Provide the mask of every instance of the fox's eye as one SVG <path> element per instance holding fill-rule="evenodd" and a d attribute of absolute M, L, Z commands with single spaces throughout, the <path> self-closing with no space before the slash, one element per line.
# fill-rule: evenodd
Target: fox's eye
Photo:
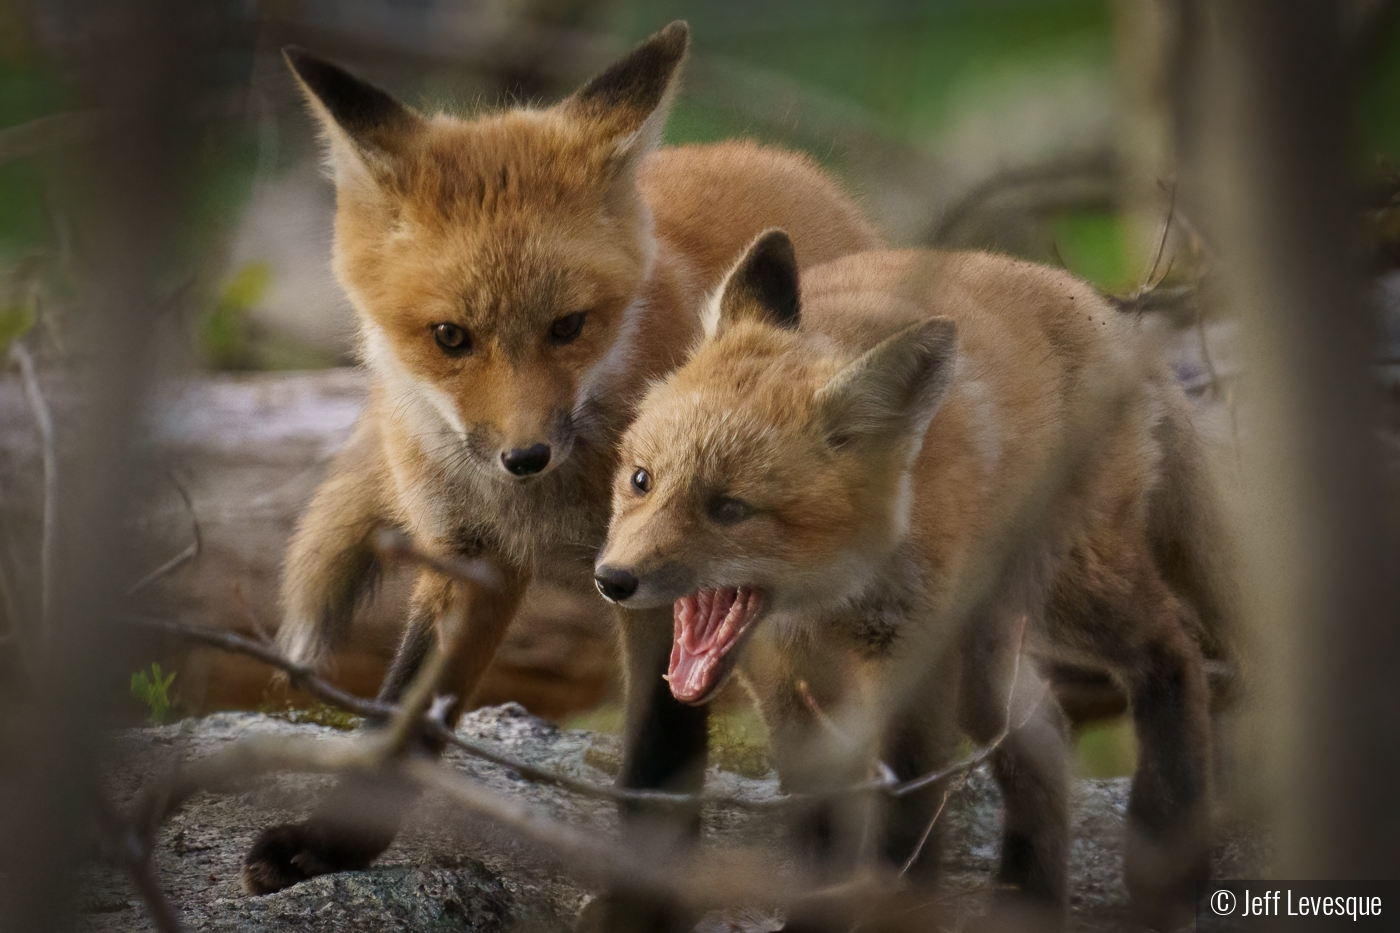
<path fill-rule="evenodd" d="M 549 340 L 556 345 L 563 345 L 571 342 L 579 336 L 583 328 L 586 316 L 585 312 L 577 312 L 560 317 L 553 322 L 549 330 Z"/>
<path fill-rule="evenodd" d="M 432 325 L 433 337 L 440 348 L 451 355 L 464 355 L 471 352 L 472 346 L 470 336 L 466 330 L 458 325 L 445 322 Z"/>
<path fill-rule="evenodd" d="M 651 485 L 651 478 L 648 472 L 644 469 L 638 468 L 632 475 L 631 480 L 631 484 L 634 491 L 641 495 L 645 495 L 650 491 Z"/>
<path fill-rule="evenodd" d="M 732 525 L 743 521 L 751 516 L 755 510 L 749 504 L 739 499 L 730 497 L 720 497 L 711 503 L 709 509 L 709 517 L 718 524 L 725 525 Z"/>

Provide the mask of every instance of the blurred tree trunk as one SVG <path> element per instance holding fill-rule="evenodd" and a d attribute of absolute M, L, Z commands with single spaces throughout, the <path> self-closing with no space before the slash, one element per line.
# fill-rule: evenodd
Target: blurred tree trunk
<path fill-rule="evenodd" d="M 1279 878 L 1400 878 L 1400 852 L 1394 843 L 1400 808 L 1394 789 L 1400 766 L 1400 601 L 1395 527 L 1388 525 L 1387 495 L 1378 436 L 1379 394 L 1370 365 L 1378 338 L 1375 316 L 1362 296 L 1360 240 L 1354 213 L 1353 84 L 1343 31 L 1343 5 L 1330 0 L 1183 0 L 1210 46 L 1189 62 L 1180 91 L 1185 109 L 1198 115 L 1184 128 L 1183 163 L 1202 184 L 1226 302 L 1248 328 L 1250 417 L 1242 455 L 1243 549 L 1248 609 L 1252 726 L 1241 733 L 1259 737 L 1257 755 L 1284 831 Z"/>

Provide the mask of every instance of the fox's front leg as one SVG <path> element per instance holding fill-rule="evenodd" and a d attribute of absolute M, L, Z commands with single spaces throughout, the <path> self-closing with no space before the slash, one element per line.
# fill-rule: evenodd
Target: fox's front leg
<path fill-rule="evenodd" d="M 353 773 L 343 777 L 323 803 L 302 823 L 271 827 L 260 835 L 244 860 L 243 881 L 250 894 L 270 893 L 319 874 L 367 868 L 392 842 L 417 795 L 415 789 L 387 773 Z M 442 647 L 449 652 L 436 692 L 456 696 L 447 724 L 454 725 L 501 642 L 527 585 L 527 573 L 501 565 L 501 585 L 490 589 L 474 583 L 444 580 L 428 570 L 420 575 L 411 604 L 409 624 L 379 698 L 397 703 L 439 638 L 447 637 Z M 424 740 L 423 747 L 432 754 L 440 754 L 441 744 Z M 461 630 L 441 632 L 445 620 L 455 619 Z"/>
<path fill-rule="evenodd" d="M 291 540 L 283 569 L 280 597 L 282 616 L 277 635 L 279 646 L 294 661 L 314 668 L 325 665 L 333 648 L 348 636 L 354 610 L 372 594 L 381 569 L 373 547 L 372 534 L 391 521 L 387 493 L 392 488 L 372 422 L 363 419 L 333 460 L 328 475 L 316 491 Z"/>
<path fill-rule="evenodd" d="M 862 726 L 874 721 L 868 716 L 853 716 L 845 704 L 850 702 L 843 680 L 829 666 L 821 663 L 791 663 L 769 645 L 752 644 L 745 664 L 746 682 L 760 709 L 769 735 L 770 752 L 784 793 L 823 795 L 870 778 L 874 733 L 858 736 L 845 732 L 839 723 Z M 787 829 L 798 857 L 821 880 L 834 886 L 848 879 L 859 864 L 880 804 L 868 795 L 836 795 L 790 806 Z M 824 899 L 818 903 L 793 905 L 783 929 L 799 933 L 843 933 L 866 919 L 851 910 L 852 905 Z"/>
<path fill-rule="evenodd" d="M 1005 799 L 998 881 L 1005 886 L 998 909 L 1006 912 L 1004 923 L 1027 930 L 1062 929 L 1068 905 L 1070 827 L 1067 726 L 1064 715 L 1028 657 L 1021 654 L 1027 617 L 1002 605 L 971 619 L 961 639 L 960 719 L 963 730 L 978 746 L 1000 741 L 991 757 L 991 769 Z"/>
<path fill-rule="evenodd" d="M 708 707 L 683 705 L 673 697 L 665 677 L 671 650 L 673 624 L 671 606 L 650 610 L 617 610 L 625 674 L 626 718 L 622 765 L 617 784 L 626 789 L 662 789 L 696 794 L 702 789 L 706 762 Z M 698 918 L 665 900 L 639 892 L 616 890 L 591 910 L 581 927 L 614 933 L 674 933 L 692 930 Z M 679 844 L 691 843 L 699 832 L 699 805 L 659 808 L 631 802 L 622 807 L 629 829 L 645 845 L 654 848 L 659 858 L 666 856 Z"/>

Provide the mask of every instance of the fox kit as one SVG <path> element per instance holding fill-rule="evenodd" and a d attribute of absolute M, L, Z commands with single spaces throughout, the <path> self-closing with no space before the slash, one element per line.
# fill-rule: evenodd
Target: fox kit
<path fill-rule="evenodd" d="M 406 632 L 381 697 L 395 701 L 433 643 L 436 622 L 450 609 L 468 620 L 441 692 L 468 702 L 530 580 L 547 580 L 593 594 L 592 563 L 606 533 L 616 443 L 645 385 L 678 365 L 698 333 L 702 301 L 753 237 L 775 223 L 791 228 L 803 263 L 818 263 L 876 245 L 876 236 L 855 205 L 805 158 L 743 142 L 657 149 L 688 35 L 685 24 L 675 22 L 554 107 L 513 109 L 469 120 L 423 115 L 331 64 L 294 49 L 286 57 L 328 139 L 337 196 L 333 269 L 356 309 L 372 390 L 368 407 L 301 521 L 286 561 L 280 643 L 298 662 L 323 663 L 374 582 L 377 569 L 370 536 L 378 526 L 398 526 L 428 550 L 486 558 L 499 568 L 505 584 L 492 592 L 423 572 L 412 598 Z M 669 635 L 624 613 L 623 649 L 629 670 L 628 731 L 621 782 L 632 787 L 693 786 L 703 770 L 705 715 L 672 700 L 663 685 Z M 316 873 L 365 866 L 391 841 L 402 814 L 351 790 L 307 822 L 266 831 L 245 860 L 244 883 L 254 892 L 275 890 Z M 370 832 L 334 821 L 347 806 L 379 813 L 383 825 Z"/>
<path fill-rule="evenodd" d="M 1133 320 L 1066 273 L 984 253 L 871 252 L 798 274 L 789 239 L 773 230 L 757 240 L 709 309 L 705 338 L 689 361 L 647 394 L 622 443 L 611 527 L 595 573 L 600 592 L 621 605 L 654 614 L 673 606 L 669 688 L 681 703 L 705 704 L 736 671 L 769 727 L 777 767 L 788 790 L 813 791 L 861 778 L 876 755 L 907 780 L 945 765 L 958 730 L 985 745 L 1010 728 L 991 759 L 1006 800 L 1001 876 L 1055 920 L 1066 905 L 1068 828 L 1062 715 L 1018 652 L 1113 672 L 1129 694 L 1141 752 L 1130 800 L 1126 875 L 1148 921 L 1166 925 L 1187 917 L 1207 860 L 1210 783 L 1208 699 L 1196 629 L 1224 606 L 1208 577 L 1209 542 L 1199 540 L 1202 476 L 1184 398 L 1167 369 L 1148 355 Z M 937 789 L 899 799 L 886 816 L 886 853 L 898 866 L 913 854 L 940 798 Z M 885 725 L 855 772 L 830 753 L 830 718 L 813 712 L 860 709 Z"/>

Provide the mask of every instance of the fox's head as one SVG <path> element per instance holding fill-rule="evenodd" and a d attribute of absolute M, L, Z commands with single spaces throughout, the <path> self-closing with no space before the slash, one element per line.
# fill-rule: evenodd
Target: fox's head
<path fill-rule="evenodd" d="M 689 362 L 648 393 L 622 443 L 609 537 L 595 570 L 602 595 L 628 608 L 674 604 L 674 640 L 669 675 L 672 693 L 685 703 L 704 703 L 720 688 L 737 659 L 737 649 L 766 612 L 810 609 L 855 595 L 903 536 L 908 519 L 911 463 L 951 381 L 955 352 L 955 327 L 948 319 L 928 319 L 908 327 L 853 360 L 820 335 L 802 332 L 798 274 L 791 242 L 782 231 L 769 231 L 756 240 L 725 282 L 706 319 L 706 337 Z"/>
<path fill-rule="evenodd" d="M 514 109 L 468 121 L 444 114 L 424 116 L 347 72 L 297 49 L 286 50 L 287 60 L 324 129 L 337 191 L 334 262 L 336 274 L 358 312 L 366 358 L 389 395 L 388 404 L 423 436 L 441 437 L 448 450 L 506 480 L 541 475 L 568 459 L 601 385 L 626 357 L 639 290 L 649 274 L 655 251 L 649 216 L 636 191 L 638 162 L 657 145 L 689 32 L 680 21 L 659 32 L 567 99 L 548 109 Z"/>

